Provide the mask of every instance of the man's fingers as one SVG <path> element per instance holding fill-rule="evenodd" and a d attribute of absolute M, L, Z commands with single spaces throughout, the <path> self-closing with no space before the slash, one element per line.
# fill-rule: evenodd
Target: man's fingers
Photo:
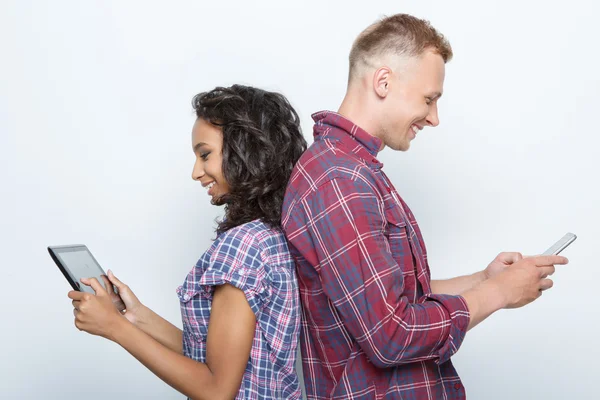
<path fill-rule="evenodd" d="M 550 279 L 543 279 L 540 284 L 540 291 L 543 291 L 549 289 L 553 286 L 553 281 Z"/>
<path fill-rule="evenodd" d="M 555 273 L 555 267 L 553 266 L 541 266 L 543 267 L 538 267 L 538 271 L 540 275 L 541 278 L 544 278 Z"/>
<path fill-rule="evenodd" d="M 535 265 L 540 267 L 542 266 L 559 265 L 563 265 L 568 264 L 568 260 L 566 257 L 555 255 L 551 255 L 547 256 L 539 256 L 535 257 Z"/>
<path fill-rule="evenodd" d="M 519 261 L 523 258 L 522 254 L 518 252 L 504 252 L 506 253 L 501 253 L 501 261 L 505 263 L 506 264 L 511 264 L 515 263 Z"/>

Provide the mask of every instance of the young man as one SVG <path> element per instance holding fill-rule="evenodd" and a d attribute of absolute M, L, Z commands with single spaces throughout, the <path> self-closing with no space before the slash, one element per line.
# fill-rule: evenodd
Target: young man
<path fill-rule="evenodd" d="M 481 272 L 444 281 L 431 281 L 425 245 L 415 218 L 383 171 L 376 154 L 385 147 L 405 152 L 423 128 L 438 126 L 437 102 L 442 94 L 446 62 L 453 56 L 450 44 L 427 22 L 408 15 L 394 15 L 371 25 L 358 36 L 351 50 L 349 79 L 347 93 L 337 113 L 326 111 L 313 114 L 315 141 L 297 163 L 285 196 L 282 223 L 296 260 L 303 311 L 302 336 L 303 365 L 307 396 L 311 399 L 463 399 L 465 391 L 450 359 L 460 346 L 467 331 L 499 309 L 521 307 L 533 301 L 553 284 L 547 277 L 554 272 L 554 264 L 565 264 L 568 260 L 559 256 L 542 256 L 523 259 L 519 253 L 501 253 Z"/>

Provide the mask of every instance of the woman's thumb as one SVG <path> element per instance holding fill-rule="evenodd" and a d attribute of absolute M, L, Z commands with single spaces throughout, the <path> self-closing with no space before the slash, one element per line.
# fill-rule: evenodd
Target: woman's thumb
<path fill-rule="evenodd" d="M 108 277 L 111 283 L 119 289 L 121 289 L 124 285 L 121 281 L 116 278 L 110 269 L 108 271 Z"/>

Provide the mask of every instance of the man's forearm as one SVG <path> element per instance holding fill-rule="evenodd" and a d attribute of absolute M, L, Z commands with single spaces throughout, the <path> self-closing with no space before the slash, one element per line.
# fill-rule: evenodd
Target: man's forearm
<path fill-rule="evenodd" d="M 431 280 L 431 289 L 434 294 L 438 294 L 459 295 L 475 287 L 487 279 L 484 270 L 470 275 L 461 276 L 454 278 L 443 280 Z"/>
<path fill-rule="evenodd" d="M 471 329 L 490 316 L 490 315 L 506 306 L 506 299 L 501 289 L 493 279 L 488 279 L 484 271 L 482 271 L 469 275 L 457 277 L 452 279 L 431 281 L 432 292 L 436 294 L 461 295 L 466 303 L 469 310 L 470 319 L 467 331 Z"/>
<path fill-rule="evenodd" d="M 182 330 L 178 328 L 148 308 L 143 305 L 143 311 L 141 311 L 135 325 L 144 332 L 163 345 L 178 353 L 183 353 L 183 334 Z"/>
<path fill-rule="evenodd" d="M 507 301 L 502 289 L 493 279 L 488 279 L 475 287 L 466 291 L 462 296 L 466 303 L 470 314 L 470 319 L 467 331 L 471 329 L 487 318 L 495 312 L 507 306 Z"/>

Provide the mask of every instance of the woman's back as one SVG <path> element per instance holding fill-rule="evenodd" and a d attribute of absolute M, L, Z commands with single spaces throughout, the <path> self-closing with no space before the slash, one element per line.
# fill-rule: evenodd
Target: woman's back
<path fill-rule="evenodd" d="M 220 234 L 190 272 L 184 283 L 177 291 L 181 301 L 183 323 L 184 355 L 201 362 L 206 362 L 206 345 L 213 293 L 216 286 L 229 284 L 243 291 L 250 306 L 256 317 L 256 327 L 250 355 L 237 398 L 244 399 L 299 399 L 301 395 L 295 365 L 299 331 L 300 313 L 298 289 L 294 263 L 283 232 L 278 228 L 271 228 L 258 219 L 238 226 Z"/>

